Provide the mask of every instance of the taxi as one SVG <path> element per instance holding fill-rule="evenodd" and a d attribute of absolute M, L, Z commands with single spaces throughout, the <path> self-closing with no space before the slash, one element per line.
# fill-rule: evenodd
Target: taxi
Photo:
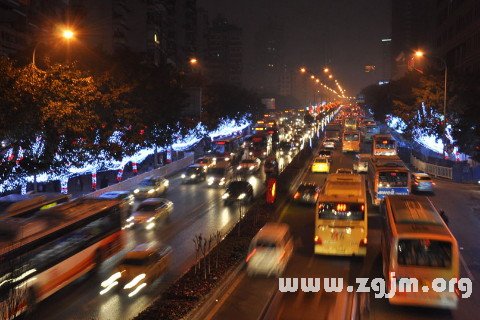
<path fill-rule="evenodd" d="M 316 157 L 314 160 L 311 168 L 311 172 L 314 173 L 329 173 L 330 169 L 330 163 L 328 159 L 324 157 Z"/>
<path fill-rule="evenodd" d="M 156 279 L 165 274 L 171 262 L 172 249 L 168 246 L 155 243 L 144 243 L 137 246 L 126 254 L 110 277 L 101 283 L 101 287 L 100 296 L 105 294 L 114 288 L 126 294 L 131 298 L 136 295 L 147 286 L 152 284 Z"/>

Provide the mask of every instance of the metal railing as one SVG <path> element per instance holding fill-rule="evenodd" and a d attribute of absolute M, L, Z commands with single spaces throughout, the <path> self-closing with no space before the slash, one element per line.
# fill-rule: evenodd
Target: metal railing
<path fill-rule="evenodd" d="M 85 196 L 94 197 L 99 196 L 104 193 L 111 191 L 131 190 L 135 187 L 144 179 L 148 177 L 163 177 L 171 174 L 185 168 L 194 162 L 194 153 L 186 153 L 184 158 L 181 159 L 161 167 L 138 175 L 130 178 L 123 181 L 95 191 L 88 194 Z"/>
<path fill-rule="evenodd" d="M 410 160 L 411 164 L 418 170 L 422 171 L 436 177 L 446 178 L 447 179 L 453 180 L 453 169 L 450 167 L 446 167 L 440 166 L 433 164 L 424 162 L 417 158 L 412 154 L 411 153 Z"/>

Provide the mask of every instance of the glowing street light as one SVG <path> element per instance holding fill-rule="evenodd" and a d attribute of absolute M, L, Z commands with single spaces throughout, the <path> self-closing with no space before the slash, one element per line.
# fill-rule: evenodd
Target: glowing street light
<path fill-rule="evenodd" d="M 329 71 L 329 68 L 325 67 L 323 71 L 326 73 L 330 72 Z"/>
<path fill-rule="evenodd" d="M 190 64 L 192 65 L 196 65 L 198 62 L 199 61 L 195 58 L 191 58 L 189 61 Z"/>
<path fill-rule="evenodd" d="M 321 82 L 320 81 L 318 78 L 314 81 L 317 83 Z"/>
<path fill-rule="evenodd" d="M 304 67 L 300 68 L 300 72 L 303 73 L 307 72 L 306 71 L 306 69 L 307 68 Z"/>
<path fill-rule="evenodd" d="M 315 79 L 315 76 L 313 75 L 310 76 L 311 79 Z"/>
<path fill-rule="evenodd" d="M 64 29 L 62 32 L 62 37 L 67 40 L 71 40 L 74 36 L 74 32 L 70 29 Z"/>
<path fill-rule="evenodd" d="M 421 58 L 419 57 L 423 57 L 425 55 L 423 51 L 418 50 L 418 51 L 415 52 L 415 56 Z"/>
<path fill-rule="evenodd" d="M 333 77 L 334 76 L 330 74 L 329 77 L 329 79 L 332 79 Z"/>

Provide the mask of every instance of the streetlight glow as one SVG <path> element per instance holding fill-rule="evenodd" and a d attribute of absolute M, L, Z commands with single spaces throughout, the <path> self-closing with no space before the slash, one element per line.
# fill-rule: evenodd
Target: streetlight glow
<path fill-rule="evenodd" d="M 195 58 L 191 58 L 189 62 L 190 62 L 191 65 L 194 65 L 198 63 L 198 60 Z"/>
<path fill-rule="evenodd" d="M 415 56 L 418 57 L 423 57 L 424 56 L 424 52 L 419 50 L 415 52 Z"/>
<path fill-rule="evenodd" d="M 302 67 L 301 69 L 300 67 L 300 71 L 301 73 L 305 73 L 306 72 L 306 68 Z"/>
<path fill-rule="evenodd" d="M 329 68 L 326 67 L 326 69 L 325 67 L 323 71 L 326 73 L 330 72 L 329 71 Z"/>
<path fill-rule="evenodd" d="M 318 78 L 315 80 L 317 84 L 318 82 L 319 84 L 320 80 Z"/>
<path fill-rule="evenodd" d="M 330 74 L 329 77 L 329 79 L 332 79 L 333 77 L 334 76 Z"/>
<path fill-rule="evenodd" d="M 310 76 L 311 79 L 315 79 L 315 76 L 313 75 Z"/>
<path fill-rule="evenodd" d="M 65 39 L 69 40 L 73 38 L 74 37 L 74 33 L 73 31 L 69 29 L 66 29 L 62 31 L 62 37 Z"/>

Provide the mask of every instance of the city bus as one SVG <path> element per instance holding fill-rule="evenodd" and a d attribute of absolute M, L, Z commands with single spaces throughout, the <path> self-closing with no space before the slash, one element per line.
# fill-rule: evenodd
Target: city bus
<path fill-rule="evenodd" d="M 383 274 L 386 280 L 389 293 L 393 272 L 396 279 L 396 294 L 388 299 L 391 304 L 435 307 L 453 309 L 457 308 L 458 298 L 455 292 L 457 280 L 459 276 L 459 252 L 458 245 L 456 240 L 439 214 L 428 198 L 411 195 L 406 196 L 387 196 L 381 207 L 385 223 L 382 233 L 381 242 Z M 438 293 L 433 290 L 431 284 L 435 278 L 445 279 L 448 289 L 444 292 Z M 414 292 L 399 292 L 400 282 L 405 282 Z M 423 286 L 427 286 L 431 289 L 427 292 L 422 291 Z M 409 278 L 409 280 L 400 281 L 403 278 Z"/>
<path fill-rule="evenodd" d="M 339 174 L 329 174 L 317 201 L 315 217 L 314 253 L 325 255 L 358 256 L 366 256 L 368 221 L 367 204 L 365 182 L 364 177 L 359 174 Z"/>
<path fill-rule="evenodd" d="M 358 131 L 344 131 L 342 137 L 342 152 L 360 152 L 360 145 L 361 147 L 360 140 L 360 132 Z"/>
<path fill-rule="evenodd" d="M 344 120 L 344 130 L 347 131 L 353 130 L 357 130 L 357 119 L 353 117 L 346 117 Z"/>
<path fill-rule="evenodd" d="M 256 134 L 251 137 L 251 144 L 250 151 L 252 154 L 254 156 L 261 159 L 265 159 L 272 151 L 272 137 L 268 134 Z"/>
<path fill-rule="evenodd" d="M 378 134 L 373 136 L 372 141 L 372 155 L 375 156 L 396 156 L 397 154 L 397 143 L 395 139 L 389 134 Z"/>
<path fill-rule="evenodd" d="M 97 270 L 101 263 L 122 250 L 124 246 L 124 232 L 122 227 L 125 220 L 120 207 L 121 202 L 117 200 L 105 200 L 81 198 L 42 211 L 28 219 L 8 218 L 0 220 L 0 309 L 11 305 L 12 299 L 17 299 L 15 310 L 10 310 L 10 314 L 7 318 L 11 318 L 27 310 L 33 309 L 37 303 L 45 299 L 90 271 Z"/>
<path fill-rule="evenodd" d="M 25 218 L 30 216 L 38 211 L 47 209 L 70 200 L 70 195 L 58 193 L 32 193 L 23 195 L 17 194 L 11 194 L 6 196 L 0 197 L 0 220 L 5 218 L 12 217 Z"/>
<path fill-rule="evenodd" d="M 372 200 L 372 205 L 379 205 L 380 203 L 386 195 L 406 195 L 410 194 L 411 188 L 410 174 L 409 170 L 401 160 L 397 157 L 384 157 L 372 156 L 369 161 L 368 170 L 368 187 Z"/>
<path fill-rule="evenodd" d="M 229 158 L 233 161 L 241 158 L 242 152 L 243 136 L 236 136 L 232 137 L 219 139 L 215 139 L 211 144 L 211 150 L 210 152 L 213 156 Z"/>

